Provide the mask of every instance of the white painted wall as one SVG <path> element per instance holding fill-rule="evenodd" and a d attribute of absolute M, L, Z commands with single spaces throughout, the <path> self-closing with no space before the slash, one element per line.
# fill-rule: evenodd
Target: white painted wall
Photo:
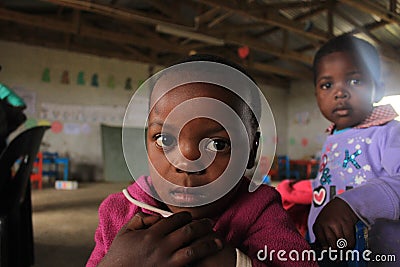
<path fill-rule="evenodd" d="M 17 86 L 36 93 L 36 113 L 28 116 L 38 119 L 41 103 L 52 103 L 62 105 L 83 105 L 88 107 L 92 106 L 105 105 L 125 106 L 131 98 L 133 91 L 124 90 L 124 84 L 127 77 L 132 77 L 132 86 L 136 86 L 139 80 L 145 80 L 148 76 L 148 66 L 144 64 L 63 51 L 30 46 L 14 43 L 0 41 L 0 64 L 2 68 L 0 75 L 0 81 L 11 87 Z M 275 118 L 278 136 L 277 154 L 287 154 L 294 159 L 309 157 L 318 153 L 325 138 L 324 130 L 330 123 L 322 117 L 316 104 L 312 82 L 299 81 L 293 83 L 290 89 L 283 89 L 261 84 L 260 87 L 269 103 Z M 71 158 L 71 171 L 77 176 L 71 178 L 92 179 L 102 180 L 102 155 L 99 123 L 92 123 L 90 134 L 73 135 L 62 133 L 56 134 L 48 131 L 44 139 L 47 145 L 46 150 L 58 152 Z M 383 75 L 387 90 L 387 95 L 400 94 L 400 68 L 398 64 L 391 62 L 384 62 Z M 86 86 L 77 85 L 76 80 L 79 71 L 85 71 Z M 41 80 L 43 71 L 47 66 L 51 71 L 51 82 L 47 83 Z M 100 86 L 98 88 L 90 86 L 90 79 L 93 73 L 98 73 Z M 69 72 L 70 84 L 66 85 L 60 83 L 62 73 L 65 69 Z M 109 74 L 115 77 L 115 89 L 111 89 L 106 86 Z M 299 123 L 298 119 L 299 115 L 308 118 L 308 122 Z M 302 144 L 302 138 L 309 140 L 307 145 Z"/>
<path fill-rule="evenodd" d="M 266 85 L 260 85 L 260 87 L 271 108 L 275 121 L 277 136 L 278 136 L 276 150 L 276 154 L 283 155 L 287 153 L 287 127 L 288 111 L 288 107 L 287 102 L 289 94 L 288 95 L 289 90 L 270 86 Z"/>
<path fill-rule="evenodd" d="M 36 93 L 36 112 L 27 116 L 31 118 L 40 119 L 40 109 L 42 103 L 50 103 L 60 105 L 81 105 L 86 107 L 104 105 L 126 106 L 134 92 L 124 90 L 124 84 L 127 77 L 132 77 L 132 86 L 136 86 L 139 80 L 145 80 L 148 76 L 148 66 L 143 64 L 64 51 L 24 45 L 16 43 L 0 41 L 0 64 L 2 68 L 0 75 L 0 82 L 10 87 L 21 87 L 28 91 Z M 44 137 L 45 150 L 59 153 L 70 157 L 72 178 L 79 179 L 103 180 L 102 166 L 103 162 L 100 131 L 100 122 L 95 123 L 88 123 L 91 128 L 91 133 L 77 135 L 61 133 L 56 134 L 49 130 Z M 286 101 L 288 97 L 287 90 L 264 85 L 259 85 L 269 102 L 276 120 L 277 130 L 279 137 L 277 152 L 285 155 L 287 147 L 287 106 Z M 41 81 L 44 68 L 50 68 L 51 79 L 49 83 Z M 77 76 L 79 71 L 84 71 L 85 75 L 86 85 L 77 85 Z M 90 85 L 91 75 L 98 73 L 100 86 L 97 88 Z M 61 83 L 62 74 L 66 69 L 69 73 L 70 84 L 66 85 Z M 115 78 L 115 89 L 107 88 L 107 80 L 110 74 Z M 20 131 L 25 128 L 21 126 Z"/>
<path fill-rule="evenodd" d="M 133 92 L 124 89 L 125 81 L 128 77 L 132 77 L 132 86 L 136 87 L 139 80 L 145 80 L 148 76 L 148 65 L 119 60 L 44 48 L 29 46 L 8 42 L 0 42 L 0 63 L 3 69 L 0 73 L 0 81 L 10 87 L 20 87 L 36 93 L 36 113 L 28 116 L 38 119 L 41 103 L 50 103 L 62 105 L 73 104 L 87 106 L 95 105 L 118 106 L 126 106 L 130 99 Z M 49 130 L 44 137 L 44 143 L 48 145 L 45 149 L 49 151 L 56 151 L 60 154 L 69 156 L 71 160 L 71 171 L 78 176 L 73 178 L 83 178 L 102 179 L 102 161 L 100 131 L 100 123 L 90 123 L 91 133 L 75 135 L 62 133 L 56 134 Z M 42 81 L 42 72 L 46 67 L 50 68 L 51 79 L 49 83 Z M 86 85 L 77 85 L 77 76 L 79 71 L 84 71 L 85 75 Z M 66 85 L 60 82 L 62 74 L 66 69 L 69 73 L 70 84 Z M 99 77 L 99 87 L 90 86 L 91 77 L 96 72 Z M 111 89 L 106 86 L 109 75 L 113 75 L 115 79 L 115 88 Z"/>

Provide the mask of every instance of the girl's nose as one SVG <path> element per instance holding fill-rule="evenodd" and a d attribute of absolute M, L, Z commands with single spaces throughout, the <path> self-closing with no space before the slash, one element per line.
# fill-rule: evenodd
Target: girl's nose
<path fill-rule="evenodd" d="M 197 142 L 186 141 L 183 141 L 179 142 L 179 148 L 181 152 L 182 156 L 184 156 L 187 160 L 192 161 L 194 161 L 200 158 L 201 154 L 200 150 L 199 149 L 199 145 L 195 143 Z"/>
<path fill-rule="evenodd" d="M 181 173 L 185 172 L 189 174 L 204 174 L 206 169 L 202 161 L 201 157 L 201 153 L 199 149 L 199 145 L 194 142 L 180 142 L 179 147 L 181 155 L 175 165 L 176 172 Z"/>

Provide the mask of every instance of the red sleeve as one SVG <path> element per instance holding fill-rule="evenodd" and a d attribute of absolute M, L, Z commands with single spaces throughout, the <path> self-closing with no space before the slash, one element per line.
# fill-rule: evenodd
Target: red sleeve
<path fill-rule="evenodd" d="M 318 266 L 316 262 L 308 261 L 301 261 L 302 251 L 310 249 L 309 245 L 296 229 L 294 225 L 291 221 L 286 211 L 282 207 L 280 195 L 276 190 L 271 190 L 267 192 L 270 200 L 262 211 L 251 225 L 243 245 L 247 250 L 245 253 L 251 258 L 253 266 L 294 266 L 298 267 L 305 266 Z M 292 257 L 296 260 L 291 260 Z M 298 260 L 295 259 L 299 256 Z"/>
<path fill-rule="evenodd" d="M 126 224 L 133 215 L 138 212 L 138 208 L 127 201 L 121 193 L 117 193 L 109 196 L 100 205 L 98 213 L 99 217 L 99 223 L 95 233 L 95 246 L 87 263 L 85 267 L 94 267 L 98 265 L 108 251 L 111 245 L 113 240 L 117 234 L 124 224 Z"/>

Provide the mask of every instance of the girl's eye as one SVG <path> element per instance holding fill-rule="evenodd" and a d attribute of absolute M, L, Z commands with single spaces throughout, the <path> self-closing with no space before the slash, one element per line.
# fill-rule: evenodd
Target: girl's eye
<path fill-rule="evenodd" d="M 176 144 L 176 140 L 175 137 L 172 136 L 167 134 L 159 134 L 155 136 L 155 139 L 156 145 L 162 148 L 167 148 L 175 145 Z"/>
<path fill-rule="evenodd" d="M 349 85 L 353 86 L 357 86 L 362 84 L 361 80 L 359 79 L 352 79 L 349 81 Z"/>
<path fill-rule="evenodd" d="M 320 88 L 324 90 L 330 89 L 332 87 L 332 83 L 328 82 L 326 83 L 324 83 L 320 85 Z"/>
<path fill-rule="evenodd" d="M 206 149 L 211 150 L 209 151 L 220 152 L 227 151 L 230 149 L 230 145 L 229 142 L 226 141 L 221 139 L 213 139 L 207 144 Z"/>

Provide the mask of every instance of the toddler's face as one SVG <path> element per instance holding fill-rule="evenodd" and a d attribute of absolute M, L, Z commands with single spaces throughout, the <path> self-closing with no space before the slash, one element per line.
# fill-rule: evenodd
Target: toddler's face
<path fill-rule="evenodd" d="M 195 98 L 204 97 L 210 99 L 215 99 L 223 102 L 240 114 L 245 105 L 232 93 L 227 90 L 215 85 L 204 83 L 192 83 L 179 86 L 168 92 L 155 103 L 148 117 L 147 147 L 149 159 L 152 165 L 150 172 L 155 189 L 162 200 L 169 202 L 178 203 L 178 205 L 167 205 L 174 213 L 185 210 L 191 212 L 194 218 L 209 217 L 227 204 L 236 190 L 234 190 L 213 203 L 202 206 L 185 208 L 179 207 L 179 202 L 183 206 L 189 206 L 205 196 L 192 193 L 181 187 L 199 187 L 210 183 L 218 179 L 227 167 L 231 157 L 231 137 L 223 126 L 215 120 L 197 115 L 204 110 L 213 113 L 219 113 L 218 107 L 212 105 L 179 105 Z M 159 179 L 164 179 L 180 187 L 167 187 Z M 243 155 L 243 160 L 247 161 L 250 155 Z M 187 117 L 194 118 L 182 124 L 182 120 L 185 121 Z M 222 124 L 228 124 L 233 122 L 226 121 Z M 166 117 L 176 116 L 171 120 Z M 154 91 L 151 100 L 154 101 Z M 248 142 L 246 138 L 242 143 Z"/>
<path fill-rule="evenodd" d="M 318 71 L 316 79 L 316 96 L 318 105 L 323 115 L 329 120 L 335 124 L 338 130 L 354 126 L 363 121 L 371 113 L 373 100 L 374 83 L 364 70 L 360 68 L 350 55 L 345 52 L 335 52 L 322 57 L 318 65 Z"/>

